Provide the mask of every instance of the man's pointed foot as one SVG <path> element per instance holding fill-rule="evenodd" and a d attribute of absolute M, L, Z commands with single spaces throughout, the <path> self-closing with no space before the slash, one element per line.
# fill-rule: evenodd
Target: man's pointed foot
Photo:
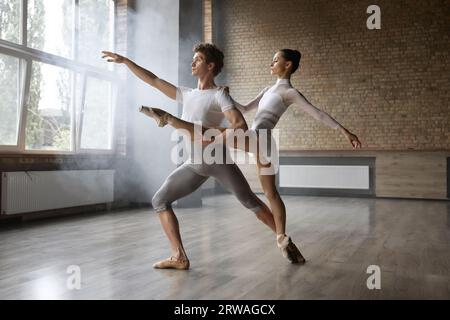
<path fill-rule="evenodd" d="M 168 124 L 168 118 L 169 114 L 163 110 L 156 108 L 149 107 L 145 106 L 141 106 L 138 111 L 141 112 L 146 115 L 154 119 L 159 127 L 163 127 Z"/>

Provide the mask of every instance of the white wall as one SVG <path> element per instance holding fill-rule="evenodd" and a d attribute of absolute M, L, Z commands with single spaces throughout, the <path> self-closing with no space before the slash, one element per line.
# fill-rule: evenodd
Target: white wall
<path fill-rule="evenodd" d="M 160 129 L 155 122 L 137 111 L 140 105 L 156 106 L 176 114 L 177 103 L 135 77 L 130 72 L 129 77 L 130 98 L 129 103 L 128 121 L 129 131 L 128 146 L 129 155 L 132 161 L 130 176 L 131 180 L 131 201 L 149 202 L 151 197 L 164 180 L 176 166 L 170 160 L 171 147 L 175 144 L 169 139 L 173 129 L 168 127 Z M 142 0 L 136 0 L 135 11 L 130 13 L 132 22 L 129 34 L 129 57 L 138 64 L 154 73 L 158 76 L 176 85 L 178 84 L 179 14 L 179 0 L 154 1 Z"/>

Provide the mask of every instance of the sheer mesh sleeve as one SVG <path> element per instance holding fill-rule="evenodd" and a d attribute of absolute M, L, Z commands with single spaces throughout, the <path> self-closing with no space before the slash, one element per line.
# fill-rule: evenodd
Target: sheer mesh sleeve
<path fill-rule="evenodd" d="M 242 105 L 233 99 L 236 108 L 238 108 L 240 112 L 244 113 L 257 109 L 257 108 L 262 97 L 269 87 L 266 87 L 252 100 L 245 105 Z"/>
<path fill-rule="evenodd" d="M 342 127 L 337 121 L 328 114 L 312 105 L 300 92 L 295 89 L 291 88 L 286 91 L 283 97 L 286 105 L 296 104 L 301 110 L 307 113 L 319 121 L 331 128 L 336 129 Z"/>

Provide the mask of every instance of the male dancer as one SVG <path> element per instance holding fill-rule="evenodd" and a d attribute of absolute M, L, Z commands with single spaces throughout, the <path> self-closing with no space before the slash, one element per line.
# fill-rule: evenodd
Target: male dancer
<path fill-rule="evenodd" d="M 204 162 L 200 163 L 194 163 L 191 158 L 182 165 L 173 171 L 153 197 L 152 202 L 155 211 L 159 213 L 159 217 L 164 230 L 171 244 L 172 256 L 154 264 L 155 268 L 189 269 L 190 264 L 182 243 L 178 222 L 171 205 L 175 201 L 193 192 L 199 187 L 211 176 L 218 180 L 225 187 L 233 193 L 244 206 L 254 212 L 258 218 L 275 232 L 276 230 L 273 216 L 269 209 L 251 190 L 241 171 L 236 164 L 218 163 L 208 164 Z M 192 66 L 192 75 L 198 78 L 198 85 L 196 89 L 177 87 L 166 81 L 159 78 L 151 72 L 139 66 L 127 58 L 111 52 L 103 51 L 104 57 L 108 58 L 108 62 L 124 63 L 132 72 L 142 80 L 159 90 L 167 96 L 183 104 L 183 112 L 182 119 L 190 122 L 199 121 L 206 127 L 222 127 L 227 125 L 233 129 L 249 130 L 245 120 L 240 112 L 235 108 L 232 100 L 226 91 L 217 87 L 214 81 L 215 76 L 219 74 L 223 66 L 223 53 L 214 45 L 208 43 L 195 45 Z M 295 244 L 291 242 L 284 250 L 283 255 L 289 257 L 290 262 L 301 262 L 305 261 Z"/>

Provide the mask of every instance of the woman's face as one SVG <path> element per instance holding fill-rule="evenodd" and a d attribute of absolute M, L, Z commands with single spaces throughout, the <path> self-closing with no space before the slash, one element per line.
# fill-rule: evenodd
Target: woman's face
<path fill-rule="evenodd" d="M 283 52 L 279 51 L 274 55 L 271 65 L 270 63 L 270 71 L 272 75 L 283 75 L 286 71 L 287 68 L 286 67 L 287 62 L 283 56 Z"/>

